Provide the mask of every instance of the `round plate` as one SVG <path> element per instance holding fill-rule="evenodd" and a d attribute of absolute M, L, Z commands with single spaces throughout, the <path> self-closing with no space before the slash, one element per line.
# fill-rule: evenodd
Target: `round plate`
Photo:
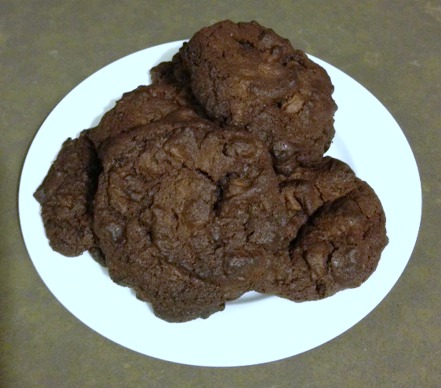
<path fill-rule="evenodd" d="M 40 206 L 32 196 L 46 175 L 64 140 L 69 137 L 76 137 L 81 130 L 96 125 L 104 113 L 114 105 L 124 92 L 132 90 L 141 84 L 150 84 L 149 70 L 161 61 L 169 60 L 183 43 L 178 41 L 142 50 L 121 59 L 101 69 L 74 88 L 55 108 L 44 122 L 34 139 L 24 163 L 19 190 L 19 215 L 25 244 L 36 269 L 44 282 L 59 301 L 80 320 L 98 333 L 123 346 L 146 355 L 173 362 L 203 366 L 243 366 L 273 361 L 296 355 L 325 343 L 352 327 L 377 306 L 395 284 L 408 262 L 417 237 L 421 215 L 421 186 L 415 159 L 405 137 L 396 122 L 381 103 L 361 85 L 336 68 L 316 58 L 310 57 L 327 70 L 335 87 L 334 97 L 338 105 L 335 121 L 336 135 L 329 154 L 348 163 L 359 177 L 367 181 L 377 193 L 385 209 L 389 241 L 376 271 L 361 287 L 340 292 L 329 298 L 320 301 L 296 303 L 281 298 L 250 293 L 235 301 L 227 304 L 225 310 L 205 319 L 199 319 L 184 323 L 168 323 L 155 317 L 149 305 L 136 299 L 133 292 L 112 282 L 105 269 L 98 264 L 86 253 L 76 258 L 67 258 L 53 251 L 48 245 L 40 213 Z"/>

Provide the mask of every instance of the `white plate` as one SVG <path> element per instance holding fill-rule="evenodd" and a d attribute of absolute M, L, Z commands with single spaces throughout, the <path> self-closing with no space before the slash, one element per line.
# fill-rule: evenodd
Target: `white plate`
<path fill-rule="evenodd" d="M 123 58 L 103 68 L 78 85 L 57 105 L 39 130 L 28 152 L 22 172 L 19 193 L 19 213 L 24 240 L 30 256 L 43 281 L 59 301 L 81 321 L 100 334 L 123 346 L 149 356 L 179 363 L 203 366 L 242 366 L 274 361 L 298 354 L 325 343 L 352 327 L 374 309 L 393 287 L 407 264 L 417 238 L 421 215 L 421 186 L 415 159 L 402 131 L 383 105 L 361 85 L 336 68 L 316 58 L 311 57 L 327 70 L 335 86 L 335 99 L 338 105 L 335 124 L 337 133 L 329 154 L 348 162 L 358 175 L 373 187 L 382 201 L 387 217 L 387 229 L 390 242 L 384 251 L 376 272 L 359 288 L 341 292 L 327 299 L 313 302 L 295 303 L 279 298 L 250 293 L 227 305 L 225 311 L 217 313 L 205 320 L 199 319 L 187 323 L 171 324 L 156 318 L 148 305 L 136 299 L 131 290 L 114 284 L 104 269 L 86 254 L 76 258 L 67 258 L 52 251 L 48 244 L 40 215 L 40 206 L 32 195 L 42 181 L 66 137 L 76 137 L 82 129 L 92 127 L 123 93 L 150 82 L 149 69 L 160 62 L 171 58 L 183 42 L 178 41 L 146 49 Z"/>

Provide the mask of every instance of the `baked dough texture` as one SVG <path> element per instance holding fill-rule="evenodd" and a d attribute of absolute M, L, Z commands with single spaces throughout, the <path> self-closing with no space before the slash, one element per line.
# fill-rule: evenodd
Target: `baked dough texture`
<path fill-rule="evenodd" d="M 277 254 L 284 239 L 285 214 L 283 204 L 277 190 L 278 184 L 266 147 L 257 139 L 246 132 L 222 130 L 209 121 L 199 119 L 188 121 L 164 120 L 138 128 L 116 138 L 107 147 L 102 157 L 103 167 L 95 199 L 94 229 L 104 253 L 111 277 L 117 282 L 133 287 L 140 298 L 151 302 L 156 312 L 169 320 L 188 319 L 206 315 L 223 307 L 225 301 L 237 298 L 245 292 L 253 289 L 256 282 L 277 258 Z M 169 306 L 171 296 L 175 302 Z M 182 316 L 184 310 L 190 315 Z"/>
<path fill-rule="evenodd" d="M 288 40 L 277 35 L 273 30 L 262 26 L 256 22 L 246 23 L 234 23 L 230 21 L 223 21 L 199 30 L 179 51 L 171 63 L 160 65 L 153 73 L 155 77 L 171 84 L 180 84 L 191 91 L 210 119 L 214 120 L 221 125 L 231 125 L 246 129 L 254 134 L 267 145 L 274 159 L 276 169 L 279 173 L 288 174 L 298 165 L 310 165 L 319 161 L 330 146 L 334 133 L 334 114 L 337 108 L 332 96 L 334 88 L 328 75 L 322 67 L 310 60 L 304 52 L 294 48 Z"/>

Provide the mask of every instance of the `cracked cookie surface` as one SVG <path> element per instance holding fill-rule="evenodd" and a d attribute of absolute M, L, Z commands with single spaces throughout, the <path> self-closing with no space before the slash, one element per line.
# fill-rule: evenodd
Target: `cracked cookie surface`
<path fill-rule="evenodd" d="M 368 184 L 356 177 L 352 170 L 344 163 L 327 156 L 315 169 L 299 169 L 281 184 L 289 216 L 287 227 L 288 237 L 292 238 L 289 247 L 257 286 L 255 290 L 265 293 L 274 294 L 296 301 L 315 300 L 330 296 L 343 289 L 358 287 L 375 271 L 382 252 L 388 241 L 386 234 L 384 211 L 376 194 Z"/>
<path fill-rule="evenodd" d="M 102 153 L 103 171 L 100 177 L 95 204 L 95 228 L 110 274 L 115 281 L 133 287 L 140 298 L 151 302 L 156 313 L 166 320 L 179 321 L 207 315 L 223 308 L 225 301 L 236 298 L 253 288 L 256 281 L 274 260 L 284 239 L 282 227 L 286 221 L 285 212 L 278 190 L 278 182 L 265 146 L 247 132 L 223 130 L 207 120 L 186 121 L 165 120 L 132 130 L 115 138 Z"/>
<path fill-rule="evenodd" d="M 89 249 L 94 247 L 96 243 L 92 225 L 92 219 L 93 213 L 92 202 L 101 168 L 95 148 L 85 134 L 76 139 L 67 139 L 63 144 L 45 179 L 33 195 L 40 204 L 45 231 L 51 246 L 55 251 L 67 256 L 77 256 Z"/>
<path fill-rule="evenodd" d="M 181 88 L 175 85 L 167 85 L 163 83 L 160 85 L 156 84 L 148 85 L 141 85 L 129 92 L 124 93 L 112 109 L 106 112 L 96 127 L 89 130 L 89 136 L 96 147 L 99 150 L 105 141 L 121 133 L 126 132 L 138 126 L 145 125 L 159 120 L 171 114 L 196 115 L 193 111 L 195 103 L 187 92 Z"/>
<path fill-rule="evenodd" d="M 188 72 L 188 76 L 181 76 L 182 82 L 190 82 L 190 89 L 209 117 L 222 125 L 226 124 L 240 127 L 257 135 L 268 147 L 273 156 L 277 170 L 281 173 L 288 174 L 298 165 L 308 165 L 319 161 L 329 146 L 334 135 L 333 116 L 337 108 L 332 98 L 333 86 L 325 70 L 309 59 L 303 51 L 294 49 L 288 40 L 281 37 L 272 30 L 262 27 L 257 22 L 245 23 L 234 23 L 230 21 L 223 21 L 200 30 L 179 50 L 179 56 L 174 61 L 178 76 L 183 74 L 182 68 Z"/>

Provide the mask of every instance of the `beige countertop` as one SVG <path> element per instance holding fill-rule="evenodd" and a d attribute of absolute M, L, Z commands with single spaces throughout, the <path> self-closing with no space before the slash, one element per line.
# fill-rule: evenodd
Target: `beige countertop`
<path fill-rule="evenodd" d="M 0 0 L 0 125 L 3 136 L 0 146 L 1 169 L 0 202 L 0 387 L 194 387 L 387 386 L 439 386 L 441 379 L 441 284 L 439 280 L 441 271 L 440 217 L 441 201 L 440 148 L 441 144 L 441 3 L 437 1 L 394 0 L 358 1 L 153 1 L 18 1 Z M 205 368 L 171 363 L 136 353 L 112 342 L 88 328 L 64 308 L 49 291 L 37 273 L 24 245 L 20 230 L 17 206 L 20 173 L 29 146 L 42 123 L 59 101 L 82 80 L 107 64 L 130 53 L 162 43 L 186 38 L 205 25 L 227 18 L 236 21 L 256 20 L 287 38 L 297 47 L 334 65 L 361 83 L 383 103 L 399 124 L 413 150 L 422 180 L 423 207 L 420 233 L 411 258 L 403 274 L 387 297 L 363 320 L 346 332 L 329 342 L 297 356 L 261 365 L 230 368 Z"/>

